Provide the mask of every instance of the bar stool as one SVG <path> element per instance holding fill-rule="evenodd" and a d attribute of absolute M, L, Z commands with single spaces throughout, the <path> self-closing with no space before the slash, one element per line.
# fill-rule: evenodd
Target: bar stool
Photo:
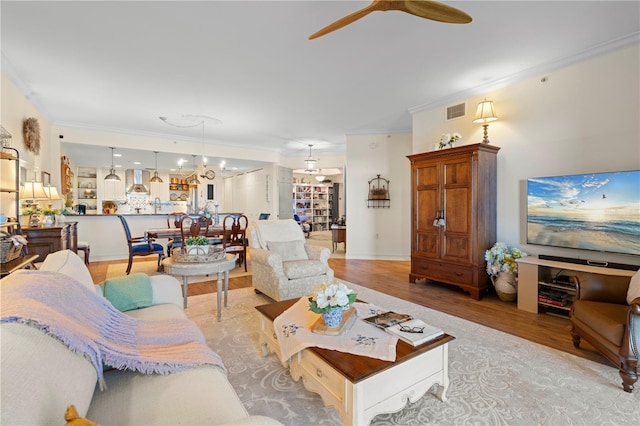
<path fill-rule="evenodd" d="M 83 251 L 84 253 L 84 262 L 87 266 L 89 264 L 90 248 L 90 246 L 88 242 L 84 241 L 78 241 L 77 244 L 77 250 L 79 251 Z"/>

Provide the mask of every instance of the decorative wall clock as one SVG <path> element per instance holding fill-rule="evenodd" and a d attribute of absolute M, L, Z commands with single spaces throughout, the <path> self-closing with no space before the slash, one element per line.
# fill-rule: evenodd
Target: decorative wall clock
<path fill-rule="evenodd" d="M 39 154 L 40 148 L 40 127 L 37 119 L 32 117 L 24 120 L 23 124 L 23 128 L 24 142 L 28 150 L 36 154 Z"/>

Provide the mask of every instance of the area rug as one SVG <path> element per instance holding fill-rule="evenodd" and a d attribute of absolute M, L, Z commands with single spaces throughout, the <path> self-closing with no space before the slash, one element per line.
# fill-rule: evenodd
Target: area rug
<path fill-rule="evenodd" d="M 623 391 L 617 369 L 568 354 L 495 330 L 356 285 L 348 283 L 361 299 L 394 311 L 408 313 L 442 329 L 457 338 L 450 345 L 449 375 L 451 380 L 445 403 L 429 393 L 415 403 L 411 403 L 399 412 L 380 415 L 373 419 L 372 425 L 482 424 L 495 425 L 591 425 L 600 424 L 635 425 L 640 417 L 640 391 L 630 394 Z M 209 346 L 221 355 L 228 370 L 229 379 L 249 413 L 270 416 L 287 425 L 342 425 L 341 419 L 334 409 L 325 407 L 317 394 L 307 391 L 300 381 L 295 382 L 273 353 L 263 357 L 258 343 L 260 322 L 254 306 L 272 302 L 267 296 L 255 294 L 252 288 L 229 291 L 229 306 L 223 309 L 222 322 L 216 322 L 215 296 L 209 295 L 190 296 L 187 315 L 197 323 L 205 335 Z"/>
<path fill-rule="evenodd" d="M 148 274 L 149 276 L 161 274 L 160 272 L 157 272 L 157 261 L 134 261 L 132 265 L 131 273 L 135 273 L 139 272 Z M 116 264 L 111 264 L 107 266 L 106 278 L 111 278 L 125 275 L 127 264 L 125 263 L 120 263 Z M 229 276 L 231 278 L 247 276 L 252 274 L 250 262 L 247 262 L 247 272 L 244 271 L 244 266 L 237 266 L 232 270 L 230 271 Z M 190 277 L 188 282 L 191 283 L 201 282 L 215 280 L 217 279 L 217 274 L 212 274 L 210 275 L 194 276 Z M 182 282 L 182 277 L 177 278 Z"/>

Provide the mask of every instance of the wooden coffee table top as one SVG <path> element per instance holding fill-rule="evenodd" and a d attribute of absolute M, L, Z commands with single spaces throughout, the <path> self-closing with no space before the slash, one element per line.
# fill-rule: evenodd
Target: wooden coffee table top
<path fill-rule="evenodd" d="M 393 366 L 451 341 L 456 338 L 445 333 L 445 334 L 432 341 L 419 346 L 415 347 L 399 339 L 396 348 L 396 361 L 393 362 L 331 350 L 315 347 L 308 348 L 348 379 L 354 384 Z M 271 321 L 272 321 L 300 299 L 291 299 L 283 301 L 258 306 L 254 307 L 263 315 Z"/>

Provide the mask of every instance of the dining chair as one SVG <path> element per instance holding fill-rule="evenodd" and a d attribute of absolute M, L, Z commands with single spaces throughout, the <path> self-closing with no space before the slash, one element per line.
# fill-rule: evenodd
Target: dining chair
<path fill-rule="evenodd" d="M 127 276 L 130 273 L 134 256 L 141 256 L 158 255 L 158 264 L 157 271 L 160 272 L 162 271 L 161 263 L 165 256 L 164 249 L 162 245 L 154 242 L 154 239 L 150 236 L 136 237 L 132 237 L 130 229 L 126 220 L 123 215 L 117 215 L 119 218 L 123 226 L 127 240 L 129 252 L 128 264 L 126 271 Z"/>
<path fill-rule="evenodd" d="M 248 218 L 243 214 L 239 213 L 235 213 L 224 216 L 223 223 L 223 245 L 225 252 L 238 254 L 238 264 L 240 265 L 244 264 L 245 273 L 247 270 L 247 236 Z"/>
<path fill-rule="evenodd" d="M 167 228 L 180 228 L 180 222 L 182 218 L 185 214 L 183 213 L 171 213 L 167 215 Z M 174 247 L 181 247 L 182 243 L 181 235 L 176 235 L 176 237 L 168 238 L 167 249 L 167 255 L 169 258 Z"/>
<path fill-rule="evenodd" d="M 181 245 L 184 249 L 185 244 L 185 240 L 190 237 L 196 237 L 200 235 L 208 236 L 209 230 L 209 220 L 206 216 L 200 215 L 184 215 L 180 220 L 179 226 L 181 230 Z"/>

